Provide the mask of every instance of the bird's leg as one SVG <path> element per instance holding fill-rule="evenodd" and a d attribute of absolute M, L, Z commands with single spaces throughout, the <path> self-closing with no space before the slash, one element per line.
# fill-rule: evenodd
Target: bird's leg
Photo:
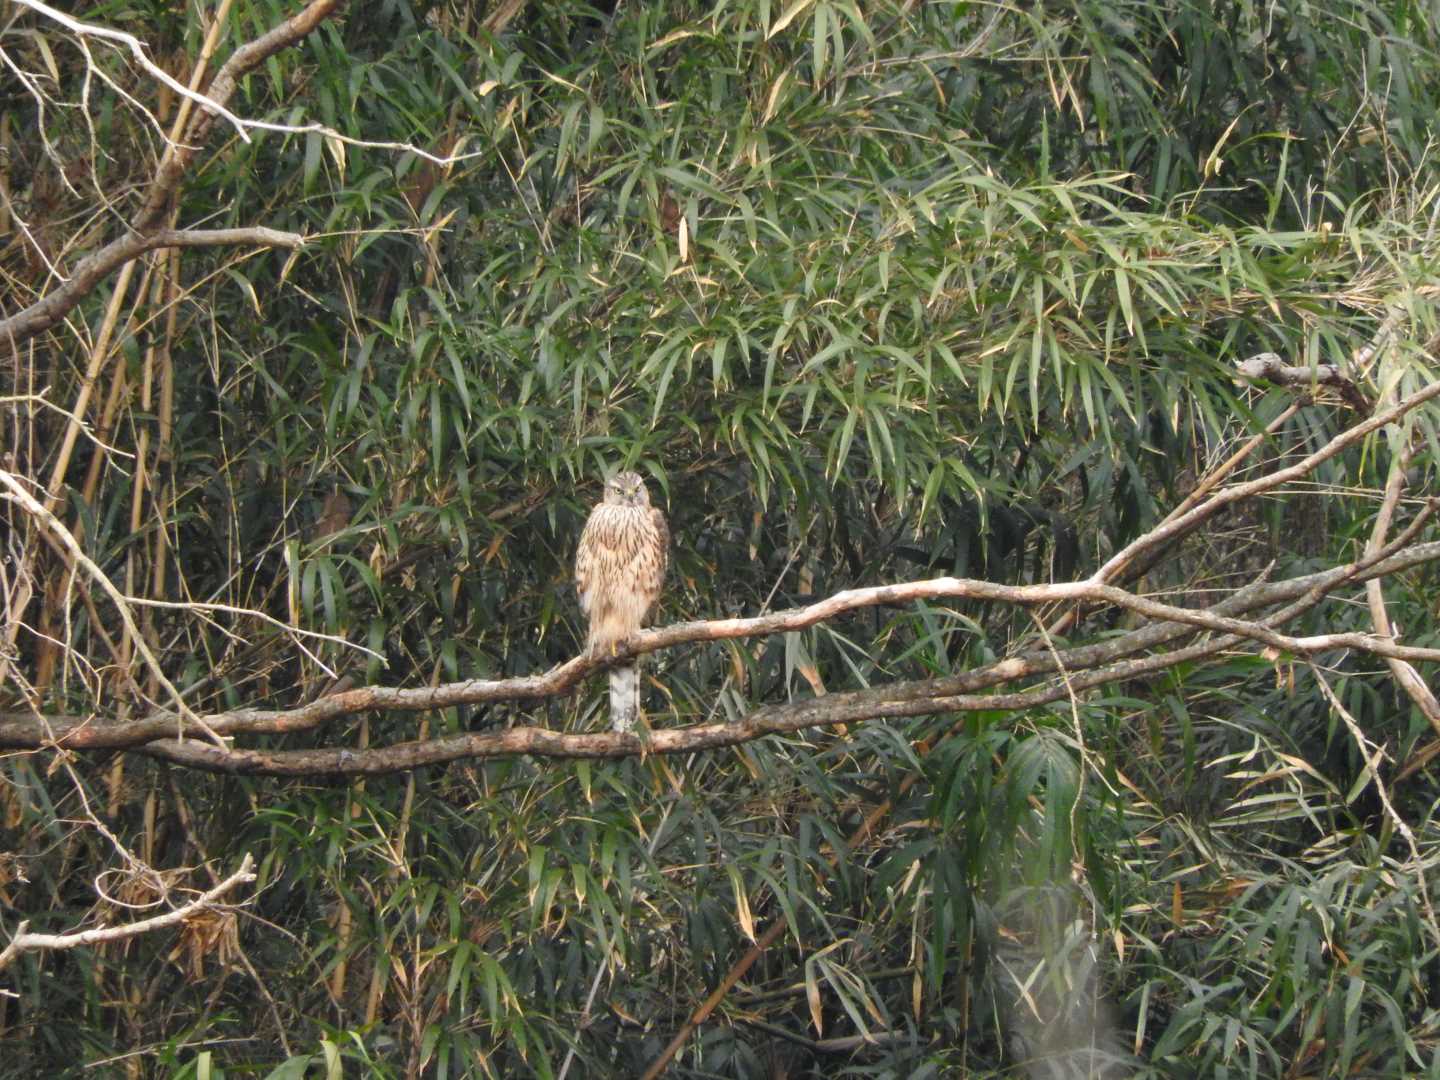
<path fill-rule="evenodd" d="M 616 639 L 612 639 L 608 641 L 600 640 L 591 641 L 587 646 L 585 655 L 591 660 L 603 663 L 614 660 L 619 654 L 620 649 L 626 642 Z"/>
<path fill-rule="evenodd" d="M 615 638 L 592 640 L 588 642 L 584 654 L 588 659 L 602 663 L 613 662 L 619 658 L 623 652 L 632 647 L 637 640 L 634 635 Z"/>

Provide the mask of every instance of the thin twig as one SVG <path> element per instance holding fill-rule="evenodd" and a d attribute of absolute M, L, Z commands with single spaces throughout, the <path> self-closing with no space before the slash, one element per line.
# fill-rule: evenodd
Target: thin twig
<path fill-rule="evenodd" d="M 234 126 L 241 140 L 249 141 L 246 122 L 225 108 L 224 104 L 197 92 L 181 83 L 148 57 L 143 43 L 133 35 L 108 27 L 75 19 L 36 0 L 14 0 L 20 4 L 58 23 L 77 35 L 98 38 L 123 44 L 139 64 L 152 76 L 176 93 L 222 116 Z"/>
<path fill-rule="evenodd" d="M 135 458 L 134 454 L 108 443 L 90 429 L 89 425 L 82 420 L 77 420 L 75 414 L 48 399 L 43 389 L 40 393 L 0 397 L 0 405 L 23 403 L 37 405 L 57 413 L 79 425 L 81 433 L 95 445 L 109 455 L 127 458 Z"/>
<path fill-rule="evenodd" d="M 71 557 L 111 598 L 127 631 L 136 642 L 136 646 L 155 680 L 171 697 L 183 718 L 214 740 L 221 749 L 227 749 L 225 741 L 191 710 L 178 690 L 165 675 L 159 663 L 140 633 L 125 597 L 99 566 L 87 556 L 69 529 L 48 509 L 30 494 L 9 471 L 0 470 L 0 483 L 9 489 L 9 495 L 3 497 L 17 502 L 29 514 L 39 520 L 68 551 Z"/>
<path fill-rule="evenodd" d="M 1311 669 L 1324 695 L 1345 724 L 1354 741 L 1364 763 L 1364 773 L 1368 774 L 1380 799 L 1386 816 L 1406 841 L 1411 855 L 1410 865 L 1413 869 L 1426 915 L 1427 926 L 1436 945 L 1440 947 L 1440 923 L 1433 908 L 1426 880 L 1426 868 L 1423 863 L 1415 835 L 1409 826 L 1396 810 L 1379 773 L 1379 762 L 1385 757 L 1384 748 L 1372 745 L 1366 738 L 1357 721 L 1343 705 L 1319 669 L 1312 664 Z"/>

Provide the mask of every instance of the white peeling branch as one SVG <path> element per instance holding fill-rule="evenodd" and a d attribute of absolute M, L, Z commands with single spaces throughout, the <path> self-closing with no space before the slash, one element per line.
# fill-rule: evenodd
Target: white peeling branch
<path fill-rule="evenodd" d="M 245 121 L 225 108 L 223 104 L 191 89 L 175 79 L 148 57 L 144 44 L 131 34 L 108 27 L 75 19 L 37 0 L 14 0 L 20 5 L 29 8 L 80 36 L 96 38 L 124 45 L 145 71 L 175 92 L 199 105 L 224 117 L 236 130 L 242 140 L 249 141 Z"/>
<path fill-rule="evenodd" d="M 303 235 L 259 226 L 224 229 L 199 229 L 161 230 L 153 235 L 153 248 L 169 247 L 244 246 L 281 247 L 296 250 L 303 248 L 307 240 Z"/>
<path fill-rule="evenodd" d="M 0 954 L 0 971 L 4 971 L 21 953 L 44 950 L 62 950 L 126 939 L 177 925 L 196 913 L 212 906 L 223 896 L 238 886 L 255 880 L 253 857 L 247 853 L 237 871 L 189 903 L 172 911 L 146 919 L 117 926 L 103 927 L 63 934 L 43 934 L 27 932 L 28 923 L 22 921 L 10 942 Z"/>
<path fill-rule="evenodd" d="M 1365 634 L 1348 634 L 1290 637 L 1275 630 L 1336 589 L 1349 582 L 1402 572 L 1440 559 L 1440 541 L 1382 553 L 1379 557 L 1276 583 L 1251 586 L 1206 610 L 1180 608 L 1135 596 L 1119 589 L 1076 583 L 1020 586 L 947 578 L 845 591 L 806 607 L 750 618 L 685 623 L 641 631 L 618 655 L 619 660 L 685 643 L 771 635 L 805 628 L 847 612 L 883 604 L 898 605 L 924 599 L 964 598 L 1029 606 L 1077 598 L 1116 603 L 1160 621 L 1116 639 L 1062 650 L 1063 666 L 1077 680 L 1079 672 L 1122 661 L 1138 651 L 1160 647 L 1198 628 L 1219 632 L 1208 651 L 1231 648 L 1248 639 L 1305 655 L 1343 647 L 1440 661 L 1440 650 L 1408 649 Z M 568 693 L 604 664 L 582 654 L 541 674 L 496 680 L 474 679 L 428 687 L 358 687 L 322 697 L 294 709 L 238 709 L 202 717 L 209 730 L 220 735 L 285 734 L 308 730 L 342 717 L 370 711 L 425 711 L 503 701 L 535 701 Z M 254 751 L 215 752 L 194 741 L 182 746 L 171 741 L 182 721 L 174 714 L 158 713 L 137 720 L 100 725 L 91 719 L 0 714 L 0 747 L 33 748 L 54 745 L 80 750 L 162 747 L 171 759 L 211 768 L 218 763 L 256 760 Z M 1042 657 L 1011 656 L 965 673 L 963 692 L 988 689 L 1018 679 L 1051 674 L 1056 669 Z M 588 746 L 588 737 L 545 731 L 543 746 L 508 738 L 500 743 L 486 742 L 484 753 L 543 753 L 574 757 L 573 746 Z M 961 691 L 958 683 L 941 681 L 926 691 L 935 701 Z M 304 771 L 335 772 L 333 766 L 311 767 L 330 751 L 304 752 Z M 1237 619 L 1235 615 L 1280 604 L 1290 605 L 1261 620 Z M 993 697 L 983 707 L 1012 707 Z M 1179 653 L 1169 653 L 1159 659 L 1179 662 Z M 938 709 L 960 708 L 951 700 Z M 834 703 L 839 694 L 819 700 Z"/>
<path fill-rule="evenodd" d="M 480 150 L 448 155 L 438 155 L 407 142 L 365 140 L 346 135 L 329 126 L 317 123 L 302 125 L 291 125 L 264 121 L 248 120 L 244 124 L 253 129 L 289 135 L 319 134 L 330 140 L 360 149 L 373 149 L 409 153 L 442 168 L 483 156 L 491 151 Z"/>
<path fill-rule="evenodd" d="M 214 117 L 222 114 L 236 123 L 242 122 L 224 109 L 244 74 L 275 53 L 298 42 L 342 6 L 342 0 L 312 0 L 301 12 L 236 49 L 212 82 L 208 95 L 200 95 L 165 76 L 165 81 L 188 100 L 198 100 L 203 108 L 181 141 L 168 141 L 144 201 L 127 232 L 81 260 L 57 289 L 20 311 L 0 321 L 0 346 L 16 347 L 19 342 L 56 325 L 106 276 L 147 251 L 166 246 L 213 246 L 224 242 L 219 238 L 230 232 L 236 242 L 296 248 L 305 243 L 302 237 L 267 229 L 213 230 L 168 230 L 163 227 L 176 191 L 199 151 Z M 36 0 L 19 0 L 28 7 L 78 32 L 140 46 L 134 36 L 75 20 Z"/>
<path fill-rule="evenodd" d="M 1367 556 L 1383 548 L 1398 503 L 1406 482 L 1405 474 L 1413 455 L 1413 448 L 1409 447 L 1392 459 L 1381 506 L 1377 514 L 1366 552 Z M 1436 731 L 1440 733 L 1440 703 L 1426 682 L 1410 663 L 1399 657 L 1387 656 L 1386 661 L 1396 681 Z M 1395 635 L 1386 608 L 1382 582 L 1377 578 L 1366 583 L 1366 594 L 1375 634 L 1392 641 Z"/>
<path fill-rule="evenodd" d="M 303 235 L 260 227 L 206 230 L 200 229 L 162 230 L 142 234 L 130 233 L 114 240 L 85 258 L 75 267 L 68 280 L 38 301 L 12 316 L 0 320 L 0 342 L 18 341 L 57 325 L 75 305 L 108 275 L 141 254 L 165 247 L 195 247 L 251 245 L 299 250 L 307 240 Z"/>

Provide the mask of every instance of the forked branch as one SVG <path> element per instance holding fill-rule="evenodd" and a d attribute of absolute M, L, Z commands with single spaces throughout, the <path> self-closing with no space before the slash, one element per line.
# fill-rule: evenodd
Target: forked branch
<path fill-rule="evenodd" d="M 164 229 L 170 206 L 186 173 L 202 147 L 215 117 L 224 111 L 242 76 L 275 53 L 300 41 L 340 8 L 344 0 L 313 0 L 299 14 L 235 50 L 217 74 L 205 96 L 180 87 L 187 99 L 194 97 L 205 103 L 178 140 L 168 144 L 151 180 L 143 205 L 125 232 L 82 259 L 59 287 L 16 313 L 0 319 L 0 342 L 13 348 L 21 342 L 58 324 L 109 273 L 147 251 L 166 246 L 226 243 L 297 247 L 305 243 L 301 236 L 264 229 L 249 229 L 202 231 Z M 31 0 L 27 6 L 68 24 L 75 21 Z M 129 35 L 110 30 L 111 34 L 128 45 L 135 40 Z M 85 24 L 87 33 L 105 29 Z M 167 84 L 180 85 L 167 76 Z"/>

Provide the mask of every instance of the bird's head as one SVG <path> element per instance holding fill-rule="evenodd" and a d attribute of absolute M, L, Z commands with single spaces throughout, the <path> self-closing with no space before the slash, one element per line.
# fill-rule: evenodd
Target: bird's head
<path fill-rule="evenodd" d="M 613 475 L 606 483 L 604 497 L 604 501 L 611 504 L 630 506 L 649 506 L 648 492 L 643 480 L 636 472 L 624 471 Z"/>

